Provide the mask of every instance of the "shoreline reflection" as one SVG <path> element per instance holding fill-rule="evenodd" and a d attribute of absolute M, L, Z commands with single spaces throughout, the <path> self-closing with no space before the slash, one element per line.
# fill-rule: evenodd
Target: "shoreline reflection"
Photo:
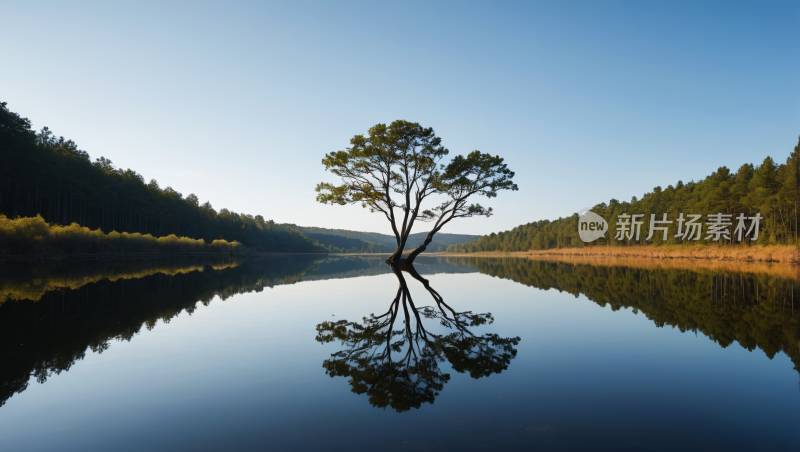
<path fill-rule="evenodd" d="M 414 339 L 418 365 L 412 372 L 430 372 L 433 398 L 445 385 L 442 359 L 460 373 L 492 368 L 487 363 L 482 367 L 462 357 L 474 328 L 492 324 L 490 315 L 456 312 L 457 303 L 448 304 L 420 273 L 480 273 L 543 290 L 556 290 L 584 297 L 600 306 L 644 314 L 655 327 L 668 327 L 700 333 L 723 348 L 736 343 L 749 350 L 760 349 L 769 359 L 782 352 L 790 358 L 796 370 L 800 370 L 800 281 L 787 275 L 795 270 L 741 272 L 720 268 L 686 268 L 653 262 L 642 268 L 616 261 L 605 261 L 603 266 L 575 262 L 498 258 L 446 257 L 419 257 L 415 267 L 391 269 L 380 257 L 288 255 L 245 259 L 201 258 L 69 263 L 0 265 L 0 294 L 8 300 L 0 304 L 0 406 L 34 382 L 45 383 L 52 375 L 69 370 L 91 352 L 102 353 L 116 341 L 130 341 L 137 335 L 184 312 L 191 313 L 202 304 L 248 292 L 261 292 L 270 287 L 314 281 L 381 275 L 394 272 L 401 285 L 383 316 L 360 324 L 360 328 L 373 328 L 388 321 L 394 325 L 382 329 L 401 332 L 391 338 L 367 338 L 375 348 L 375 341 L 405 342 L 400 351 L 389 350 L 396 361 Z M 402 289 L 409 276 L 421 283 L 433 300 L 433 306 L 417 307 L 409 291 L 404 300 Z M 356 323 L 339 325 L 335 334 L 346 334 Z M 420 407 L 427 400 L 421 383 Z M 32 300 L 14 300 L 28 295 Z M 418 403 L 404 403 L 409 409 Z"/>

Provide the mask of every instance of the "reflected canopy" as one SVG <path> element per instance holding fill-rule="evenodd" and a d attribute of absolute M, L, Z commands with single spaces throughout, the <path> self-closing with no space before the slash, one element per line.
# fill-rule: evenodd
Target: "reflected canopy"
<path fill-rule="evenodd" d="M 390 407 L 399 412 L 418 409 L 425 403 L 432 404 L 451 377 L 439 365 L 447 361 L 455 372 L 467 373 L 473 378 L 487 377 L 505 370 L 516 355 L 520 337 L 504 338 L 488 333 L 481 335 L 472 332 L 471 328 L 492 324 L 494 320 L 490 313 L 458 312 L 449 306 L 412 265 L 390 265 L 398 280 L 399 288 L 387 311 L 379 315 L 371 314 L 360 323 L 344 320 L 333 322 L 327 321 L 317 325 L 317 341 L 321 343 L 340 342 L 344 348 L 323 362 L 323 368 L 331 378 L 339 376 L 348 378 L 354 394 L 366 394 L 372 406 L 383 408 Z M 404 272 L 421 282 L 435 302 L 435 306 L 416 306 L 412 298 Z M 439 327 L 437 332 L 425 327 L 426 323 Z"/>

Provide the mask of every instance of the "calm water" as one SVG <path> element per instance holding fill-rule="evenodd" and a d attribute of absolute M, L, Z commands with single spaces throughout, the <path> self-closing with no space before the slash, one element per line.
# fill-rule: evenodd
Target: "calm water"
<path fill-rule="evenodd" d="M 443 450 L 540 449 L 751 450 L 796 450 L 800 445 L 800 317 L 794 307 L 796 279 L 791 272 L 676 268 L 644 268 L 506 259 L 420 258 L 415 268 L 392 269 L 378 258 L 278 256 L 240 260 L 167 260 L 37 266 L 16 264 L 0 267 L 0 321 L 0 450 Z"/>

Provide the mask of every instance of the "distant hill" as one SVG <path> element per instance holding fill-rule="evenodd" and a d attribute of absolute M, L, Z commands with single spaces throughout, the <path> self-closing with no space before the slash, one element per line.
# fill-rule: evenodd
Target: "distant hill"
<path fill-rule="evenodd" d="M 377 233 L 315 227 L 296 226 L 304 235 L 326 246 L 333 248 L 339 248 L 345 252 L 392 253 L 397 247 L 396 240 L 393 235 Z M 437 233 L 431 243 L 427 248 L 427 252 L 445 251 L 448 246 L 462 244 L 476 240 L 482 236 L 473 235 Z M 427 231 L 418 233 L 410 234 L 407 245 L 406 250 L 414 249 L 422 244 L 428 233 Z"/>
<path fill-rule="evenodd" d="M 352 238 L 344 236 L 314 232 L 303 233 L 307 237 L 329 248 L 331 252 L 340 253 L 344 252 L 351 253 L 377 253 L 386 252 L 386 248 L 378 243 L 367 241 L 357 238 Z"/>

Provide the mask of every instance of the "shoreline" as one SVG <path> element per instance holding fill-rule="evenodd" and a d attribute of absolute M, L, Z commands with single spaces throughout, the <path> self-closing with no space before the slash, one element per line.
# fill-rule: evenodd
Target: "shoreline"
<path fill-rule="evenodd" d="M 651 270 L 667 270 L 676 269 L 700 272 L 743 273 L 769 275 L 800 281 L 800 266 L 793 262 L 782 262 L 775 259 L 769 260 L 748 260 L 731 256 L 720 258 L 702 257 L 708 254 L 684 255 L 664 257 L 665 253 L 610 253 L 606 252 L 588 253 L 582 249 L 562 249 L 557 254 L 548 249 L 547 252 L 533 252 L 450 254 L 442 253 L 437 256 L 452 259 L 488 258 L 507 259 L 520 259 L 559 263 L 608 267 L 624 267 Z M 793 246 L 790 251 L 794 252 Z"/>
<path fill-rule="evenodd" d="M 624 247 L 598 246 L 579 248 L 569 248 L 542 250 L 532 250 L 520 252 L 489 252 L 467 253 L 434 253 L 441 256 L 489 257 L 562 257 L 628 258 L 639 259 L 695 260 L 776 263 L 793 265 L 800 264 L 800 252 L 797 247 L 786 245 L 773 245 L 757 246 L 746 247 L 721 247 L 705 246 L 701 247 L 671 246 L 656 247 L 650 246 L 628 246 Z"/>
<path fill-rule="evenodd" d="M 794 266 L 800 264 L 800 248 L 787 245 L 755 245 L 750 247 L 680 246 L 627 246 L 623 247 L 601 246 L 508 252 L 488 252 L 466 253 L 431 252 L 422 253 L 419 257 L 499 257 L 549 259 L 568 258 L 642 260 L 707 261 L 724 262 L 780 264 Z M 82 261 L 119 260 L 145 258 L 196 257 L 214 256 L 219 257 L 288 255 L 355 256 L 366 256 L 375 257 L 392 255 L 389 253 L 307 253 L 273 252 L 218 253 L 212 252 L 187 253 L 81 253 L 34 255 L 0 255 L 0 263 L 32 261 L 60 261 L 65 260 Z"/>

